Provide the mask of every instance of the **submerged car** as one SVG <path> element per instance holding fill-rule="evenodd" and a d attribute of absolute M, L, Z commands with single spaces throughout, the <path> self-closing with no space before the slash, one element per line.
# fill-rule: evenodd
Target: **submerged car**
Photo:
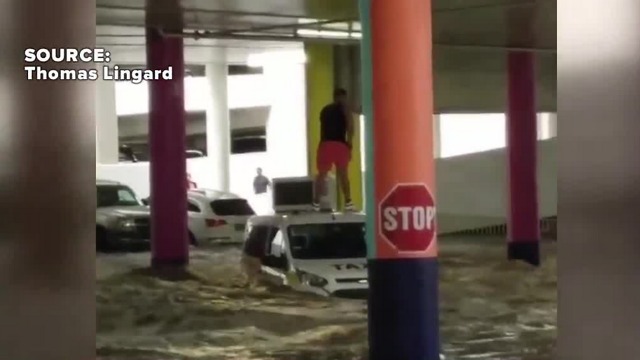
<path fill-rule="evenodd" d="M 288 286 L 296 290 L 320 295 L 353 298 L 365 298 L 368 291 L 365 230 L 365 215 L 360 213 L 320 213 L 313 212 L 297 214 L 280 214 L 252 217 L 248 222 L 245 234 L 245 249 L 258 247 L 265 250 L 260 259 L 262 274 L 267 280 L 276 284 Z"/>
<path fill-rule="evenodd" d="M 130 249 L 134 248 L 145 249 L 150 246 L 150 215 L 149 208 L 143 205 L 131 188 L 118 182 L 102 180 L 96 180 L 97 199 L 96 220 L 96 250 L 101 251 L 119 250 L 125 248 Z"/>
<path fill-rule="evenodd" d="M 192 245 L 231 243 L 242 243 L 247 220 L 256 213 L 247 200 L 232 193 L 207 189 L 196 189 L 187 191 L 188 203 L 188 217 L 189 237 Z M 146 198 L 142 201 L 148 206 L 151 202 L 151 198 Z"/>
<path fill-rule="evenodd" d="M 250 217 L 255 215 L 255 212 L 247 200 L 229 192 L 203 189 L 197 189 L 188 191 L 188 201 L 189 223 L 190 235 L 194 244 L 200 244 L 226 242 L 241 243 L 244 235 L 247 221 Z"/>

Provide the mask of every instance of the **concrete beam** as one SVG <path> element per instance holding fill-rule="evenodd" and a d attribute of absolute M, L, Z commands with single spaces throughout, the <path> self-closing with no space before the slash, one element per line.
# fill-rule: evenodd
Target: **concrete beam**
<path fill-rule="evenodd" d="M 231 53 L 223 49 L 207 47 L 185 47 L 184 54 L 186 63 L 203 65 L 215 62 L 226 62 L 230 64 L 245 64 L 249 52 L 243 53 L 237 52 Z M 110 46 L 105 48 L 111 53 L 112 64 L 146 64 L 146 49 L 142 46 Z"/>
<path fill-rule="evenodd" d="M 435 109 L 436 113 L 457 112 L 498 113 L 506 111 L 506 74 L 502 72 L 486 72 L 443 71 L 434 73 L 434 85 Z M 556 112 L 556 88 L 555 79 L 539 76 L 537 83 L 537 111 L 542 112 Z"/>

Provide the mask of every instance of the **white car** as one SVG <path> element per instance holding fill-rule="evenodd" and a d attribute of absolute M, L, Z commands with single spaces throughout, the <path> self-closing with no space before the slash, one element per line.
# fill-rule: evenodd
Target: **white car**
<path fill-rule="evenodd" d="M 319 213 L 312 212 L 288 215 L 282 214 L 252 217 L 248 222 L 245 237 L 244 253 L 251 255 L 260 252 L 262 276 L 279 285 L 289 286 L 297 290 L 321 295 L 363 299 L 368 292 L 365 228 L 365 216 L 361 213 Z"/>
<path fill-rule="evenodd" d="M 247 200 L 231 193 L 213 190 L 201 189 L 188 191 L 188 217 L 191 242 L 196 245 L 199 245 L 216 242 L 233 242 L 242 243 L 246 224 L 248 219 L 256 213 L 250 205 Z"/>

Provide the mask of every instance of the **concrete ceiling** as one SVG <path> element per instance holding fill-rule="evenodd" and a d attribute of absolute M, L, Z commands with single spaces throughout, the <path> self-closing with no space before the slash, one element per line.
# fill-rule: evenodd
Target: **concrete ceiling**
<path fill-rule="evenodd" d="M 553 51 L 556 47 L 556 0 L 433 0 L 434 43 L 442 47 L 495 48 L 513 46 Z M 264 36 L 272 38 L 290 37 L 296 29 L 306 28 L 310 30 L 331 27 L 330 21 L 358 21 L 357 0 L 181 0 L 185 29 L 208 31 L 220 41 L 210 46 L 245 46 L 238 39 Z M 145 0 L 96 0 L 97 10 L 98 39 L 100 44 L 127 45 L 141 45 L 143 33 L 138 30 L 145 26 Z M 274 40 L 269 43 L 254 44 L 259 47 L 279 45 Z M 531 22 L 532 32 L 522 31 L 522 26 Z M 301 19 L 315 19 L 315 23 L 302 24 Z M 156 0 L 153 5 L 162 4 L 165 0 Z"/>
<path fill-rule="evenodd" d="M 441 85 L 436 84 L 446 98 L 442 100 L 443 108 L 457 108 L 462 96 L 471 101 L 477 101 L 475 108 L 479 110 L 502 107 L 503 88 L 497 89 L 494 84 L 503 84 L 505 69 L 505 54 L 511 48 L 524 48 L 537 53 L 541 110 L 550 111 L 555 110 L 556 78 L 556 0 L 433 0 L 434 69 L 436 78 Z M 185 32 L 207 31 L 207 38 L 185 40 L 185 58 L 192 63 L 203 63 L 217 58 L 232 63 L 244 63 L 248 54 L 263 50 L 300 48 L 300 41 L 358 42 L 358 38 L 319 39 L 317 35 L 304 34 L 304 39 L 292 36 L 297 32 L 325 30 L 349 32 L 348 22 L 353 30 L 358 30 L 358 0 L 181 0 Z M 123 56 L 115 56 L 116 61 L 144 62 L 145 0 L 96 0 L 97 44 Z M 156 5 L 169 0 L 147 0 L 168 14 L 177 10 Z M 495 94 L 487 94 L 488 86 L 493 86 Z M 529 23 L 531 30 L 526 32 Z"/>

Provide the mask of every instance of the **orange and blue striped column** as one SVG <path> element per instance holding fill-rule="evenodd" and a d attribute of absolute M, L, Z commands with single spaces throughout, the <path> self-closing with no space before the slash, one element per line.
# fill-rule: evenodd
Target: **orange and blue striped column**
<path fill-rule="evenodd" d="M 360 0 L 360 12 L 363 31 L 362 54 L 363 109 L 365 114 L 366 152 L 366 200 L 369 283 L 369 360 L 438 360 L 440 356 L 439 325 L 437 241 L 436 237 L 435 166 L 433 150 L 433 102 L 431 0 Z"/>

